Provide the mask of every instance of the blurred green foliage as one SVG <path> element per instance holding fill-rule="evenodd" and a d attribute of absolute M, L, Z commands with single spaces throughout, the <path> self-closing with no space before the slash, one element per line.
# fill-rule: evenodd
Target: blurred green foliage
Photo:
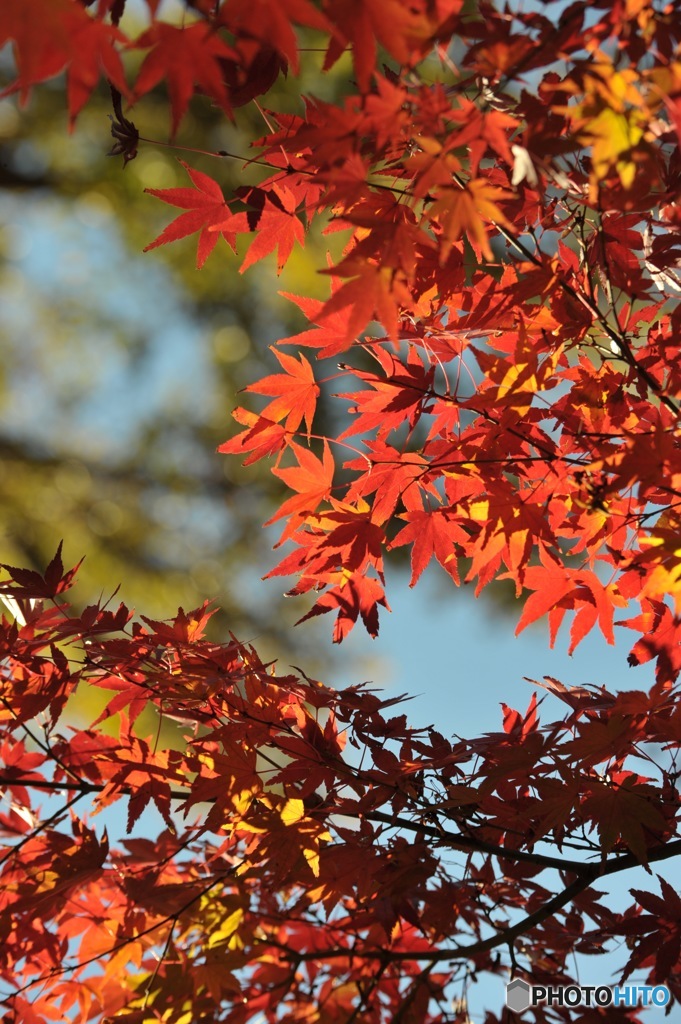
<path fill-rule="evenodd" d="M 278 534 L 261 528 L 284 496 L 267 463 L 243 470 L 236 459 L 217 454 L 215 448 L 233 431 L 230 410 L 239 403 L 238 390 L 276 366 L 267 345 L 302 328 L 300 311 L 277 292 L 328 295 L 328 278 L 316 274 L 328 245 L 318 231 L 305 252 L 298 251 L 279 280 L 273 257 L 240 276 L 239 261 L 222 242 L 201 273 L 194 266 L 195 238 L 143 255 L 142 250 L 172 218 L 173 210 L 142 191 L 189 184 L 177 157 L 184 157 L 222 183 L 226 191 L 261 180 L 266 171 L 240 162 L 186 152 L 182 147 L 249 155 L 249 141 L 264 133 L 266 115 L 254 102 L 239 110 L 234 125 L 207 102 L 195 101 L 173 148 L 167 146 L 168 110 L 162 90 L 128 112 L 145 138 L 137 158 L 124 169 L 121 158 L 109 158 L 111 100 L 103 85 L 69 134 L 61 79 L 36 90 L 24 110 L 12 98 L 0 101 L 0 501 L 0 561 L 43 569 L 63 537 L 66 562 L 86 556 L 75 597 L 83 603 L 108 595 L 120 583 L 119 597 L 150 616 L 164 617 L 213 597 L 222 609 L 212 622 L 213 636 L 256 637 L 262 650 L 284 656 L 305 650 L 306 664 L 314 667 L 317 627 L 290 629 L 304 609 L 281 601 L 282 581 L 266 585 L 258 579 L 272 564 L 271 546 Z M 326 81 L 315 78 L 322 55 L 311 53 L 308 76 L 329 95 L 341 88 L 349 70 L 341 65 Z M 269 97 L 275 109 L 295 110 L 298 103 L 282 77 Z M 328 239 L 336 252 L 343 239 Z"/>

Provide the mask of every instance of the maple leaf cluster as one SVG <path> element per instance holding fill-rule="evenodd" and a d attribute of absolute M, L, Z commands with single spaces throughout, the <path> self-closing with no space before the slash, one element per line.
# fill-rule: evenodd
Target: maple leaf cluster
<path fill-rule="evenodd" d="M 597 953 L 625 936 L 631 950 L 625 973 L 641 968 L 681 999 L 681 917 L 664 878 L 660 896 L 636 889 L 633 902 L 620 913 L 609 909 L 598 886 L 609 876 L 679 855 L 677 774 L 661 770 L 647 749 L 680 747 L 681 719 L 675 692 L 657 683 L 649 693 L 568 687 L 550 677 L 537 684 L 568 707 L 565 719 L 542 724 L 536 690 L 524 713 L 504 705 L 500 731 L 453 743 L 434 729 L 409 728 L 398 697 L 383 699 L 365 685 L 337 691 L 301 674 L 279 674 L 249 644 L 210 642 L 203 633 L 212 611 L 205 605 L 166 622 L 134 617 L 125 606 L 91 605 L 76 615 L 62 599 L 74 579 L 57 554 L 44 575 L 7 566 L 1 597 L 13 613 L 0 621 L 0 782 L 5 798 L 0 817 L 0 975 L 7 1022 L 65 1020 L 175 1021 L 219 1019 L 227 1022 L 341 1020 L 446 1022 L 467 1019 L 445 1009 L 463 971 L 508 977 L 507 951 L 532 980 L 571 983 L 573 952 Z M 128 833 L 151 805 L 166 823 L 157 838 L 130 837 L 115 845 L 95 817 L 119 804 L 126 808 Z M 108 695 L 96 722 L 66 729 L 68 701 L 85 685 Z M 149 707 L 179 727 L 169 744 L 134 727 Z M 568 1021 L 567 1010 L 537 1011 L 536 1021 Z"/>
<path fill-rule="evenodd" d="M 283 557 L 269 575 L 295 577 L 291 595 L 313 595 L 303 619 L 332 612 L 338 642 L 360 621 L 375 636 L 386 597 L 386 559 L 394 548 L 410 550 L 413 586 L 433 559 L 455 584 L 512 580 L 521 606 L 518 631 L 546 616 L 551 640 L 568 624 L 571 652 L 593 628 L 614 644 L 616 625 L 634 633 L 629 665 L 655 661 L 656 680 L 649 692 L 576 689 L 548 679 L 544 686 L 570 709 L 566 719 L 540 727 L 535 697 L 524 715 L 505 706 L 502 732 L 454 744 L 432 730 L 420 732 L 362 687 L 338 693 L 300 676 L 278 676 L 243 644 L 213 645 L 201 638 L 206 607 L 163 624 L 94 606 L 74 617 L 58 597 L 70 582 L 57 557 L 43 577 L 12 568 L 5 593 L 16 615 L 3 623 L 4 786 L 10 798 L 2 928 L 6 984 L 20 986 L 7 1001 L 15 1020 L 55 1019 L 79 1006 L 80 1019 L 278 1021 L 464 1021 L 466 1006 L 448 1007 L 457 977 L 522 970 L 536 982 L 569 980 L 573 953 L 597 953 L 619 937 L 631 950 L 626 972 L 641 968 L 680 998 L 679 913 L 666 879 L 620 914 L 603 906 L 597 879 L 677 854 L 676 758 L 680 738 L 676 682 L 681 663 L 680 257 L 681 16 L 677 4 L 644 0 L 577 0 L 550 15 L 535 5 L 439 0 L 190 0 L 179 24 L 160 17 L 158 0 L 148 0 L 142 32 L 122 0 L 6 0 L 0 9 L 0 45 L 11 42 L 17 70 L 4 91 L 26 100 L 34 86 L 64 72 L 72 123 L 101 78 L 113 97 L 115 151 L 129 161 L 144 144 L 127 109 L 161 86 L 167 90 L 171 139 L 178 137 L 190 102 L 211 102 L 230 119 L 284 78 L 294 94 L 304 67 L 336 75 L 347 52 L 353 67 L 336 100 L 308 94 L 295 112 L 261 109 L 266 132 L 243 157 L 245 184 L 225 193 L 219 175 L 184 165 L 190 184 L 148 193 L 181 211 L 147 250 L 198 233 L 197 265 L 202 266 L 220 241 L 246 246 L 241 272 L 272 254 L 281 270 L 313 226 L 346 234 L 343 253 L 321 270 L 331 280 L 328 300 L 290 295 L 304 319 L 303 329 L 273 346 L 279 369 L 250 385 L 234 416 L 241 429 L 220 450 L 249 464 L 265 458 L 290 492 L 269 522 L 282 522 Z M 130 828 L 152 803 L 167 825 L 158 841 L 129 839 L 116 851 L 71 806 L 85 795 L 100 809 L 127 800 Z M 58 731 L 65 701 L 81 682 L 115 691 L 104 716 L 118 716 L 120 732 Z M 177 750 L 141 737 L 134 725 L 150 705 L 188 730 Z M 64 795 L 55 814 L 36 810 L 34 792 Z M 321 393 L 334 409 L 335 434 L 319 427 Z M 538 1022 L 568 1019 L 555 1007 L 534 1012 Z M 663 748 L 670 764 L 654 761 L 650 744 Z"/>

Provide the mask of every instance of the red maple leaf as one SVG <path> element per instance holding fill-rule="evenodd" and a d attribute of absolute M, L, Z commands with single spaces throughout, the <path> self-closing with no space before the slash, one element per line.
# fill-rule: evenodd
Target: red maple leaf
<path fill-rule="evenodd" d="M 0 592 L 11 595 L 16 599 L 24 599 L 35 600 L 52 598 L 70 588 L 80 567 L 82 560 L 72 569 L 65 573 L 61 556 L 63 542 L 60 542 L 56 553 L 45 570 L 44 577 L 34 570 L 21 569 L 5 564 L 0 565 L 10 576 L 16 586 L 9 585 L 5 582 L 0 587 Z"/>
<path fill-rule="evenodd" d="M 286 74 L 288 65 L 279 52 L 266 44 L 261 44 L 253 39 L 240 39 L 235 42 L 235 48 L 240 56 L 238 60 L 222 58 L 220 62 L 224 80 L 228 88 L 230 104 L 233 108 L 245 105 L 257 96 L 264 94 L 272 87 L 282 71 Z"/>
<path fill-rule="evenodd" d="M 397 535 L 390 546 L 394 548 L 408 543 L 412 543 L 411 561 L 412 571 L 410 587 L 414 586 L 433 556 L 458 585 L 459 579 L 457 564 L 457 541 L 466 542 L 469 536 L 453 519 L 450 513 L 445 510 L 436 512 L 424 511 L 415 511 L 404 513 L 401 517 L 409 523 Z"/>
<path fill-rule="evenodd" d="M 352 502 L 371 494 L 375 495 L 373 505 L 373 517 L 375 522 L 382 525 L 390 519 L 400 502 L 408 512 L 424 510 L 424 493 L 438 499 L 437 489 L 427 480 L 428 466 L 427 460 L 417 453 L 401 452 L 380 440 L 364 440 L 364 446 L 368 451 L 372 468 L 370 473 L 362 473 L 348 491 L 347 498 Z M 360 458 L 347 462 L 344 468 L 355 470 L 364 468 L 367 463 L 367 456 L 363 454 Z"/>
<path fill-rule="evenodd" d="M 252 452 L 244 460 L 243 465 L 249 465 L 262 458 L 280 454 L 287 445 L 289 440 L 287 432 L 283 426 L 263 416 L 259 416 L 238 406 L 232 413 L 234 419 L 246 427 L 244 431 L 219 446 L 217 450 L 222 453 L 235 454 L 241 455 L 247 452 Z"/>
<path fill-rule="evenodd" d="M 596 779 L 591 783 L 590 791 L 582 802 L 583 813 L 594 822 L 599 834 L 603 853 L 609 853 L 619 839 L 625 843 L 640 862 L 647 865 L 647 846 L 653 842 L 655 834 L 664 830 L 665 822 L 654 800 L 654 789 L 633 772 L 625 771 L 612 773 L 607 783 Z"/>
<path fill-rule="evenodd" d="M 248 202 L 251 207 L 247 215 L 248 229 L 258 232 L 251 242 L 246 256 L 240 268 L 241 273 L 276 249 L 278 272 L 282 270 L 291 254 L 295 242 L 304 245 L 305 230 L 302 222 L 296 213 L 299 204 L 293 192 L 287 186 L 275 183 L 266 191 L 262 189 L 251 189 L 246 193 Z M 212 230 L 221 230 L 223 225 L 216 223 Z"/>
<path fill-rule="evenodd" d="M 278 421 L 285 418 L 284 428 L 290 432 L 294 432 L 305 418 L 308 435 L 312 428 L 312 423 L 320 390 L 315 380 L 312 368 L 308 360 L 301 354 L 298 361 L 292 356 L 279 352 L 272 347 L 273 353 L 286 372 L 265 377 L 256 384 L 248 386 L 245 390 L 263 395 L 274 396 L 273 401 L 268 404 L 261 415 L 271 421 Z"/>
<path fill-rule="evenodd" d="M 277 4 L 268 0 L 231 0 L 228 4 L 223 5 L 219 13 L 219 22 L 237 35 L 243 36 L 247 39 L 257 39 L 276 50 L 291 66 L 294 73 L 298 73 L 298 43 L 292 22 L 322 31 L 333 31 L 333 27 L 324 14 L 318 10 L 307 0 L 278 0 Z"/>
<path fill-rule="evenodd" d="M 67 89 L 70 118 L 72 123 L 95 87 L 102 73 L 125 96 L 128 92 L 120 56 L 113 45 L 126 39 L 117 28 L 92 17 L 79 5 L 67 0 L 53 0 L 49 5 L 42 0 L 6 0 L 0 7 L 0 49 L 8 41 L 12 41 L 17 68 L 17 78 L 0 95 L 1 97 L 20 90 L 22 103 L 26 100 L 32 84 L 51 78 L 67 67 Z"/>
<path fill-rule="evenodd" d="M 340 286 L 322 308 L 321 316 L 324 320 L 350 306 L 346 319 L 346 347 L 372 320 L 378 319 L 392 339 L 396 339 L 401 305 L 409 306 L 410 294 L 403 274 L 398 274 L 393 267 L 379 264 L 375 261 L 351 255 L 327 272 L 333 275 L 352 278 Z"/>
<path fill-rule="evenodd" d="M 269 525 L 285 516 L 288 521 L 280 542 L 288 538 L 296 530 L 307 515 L 315 512 L 320 502 L 330 495 L 334 472 L 334 464 L 329 445 L 325 440 L 322 460 L 318 459 L 313 452 L 292 442 L 289 447 L 297 459 L 298 465 L 290 468 L 274 468 L 271 472 L 285 482 L 287 486 L 298 493 L 284 502 L 276 513 L 265 525 Z"/>
<path fill-rule="evenodd" d="M 352 43 L 354 67 L 360 89 L 367 91 L 376 63 L 377 41 L 400 63 L 407 64 L 412 57 L 428 47 L 437 28 L 437 21 L 433 20 L 426 14 L 425 5 L 405 4 L 397 0 L 328 0 L 327 13 Z M 325 68 L 331 67 L 344 51 L 345 42 L 332 38 L 325 61 Z"/>
<path fill-rule="evenodd" d="M 374 567 L 382 577 L 383 569 L 383 561 L 382 546 L 385 540 L 384 530 L 374 519 L 371 507 L 360 499 L 356 507 L 332 499 L 334 511 L 323 514 L 322 526 L 326 529 L 331 528 L 321 546 L 324 552 L 329 554 L 346 569 L 361 571 L 369 566 Z"/>
<path fill-rule="evenodd" d="M 643 604 L 644 610 L 640 615 L 616 622 L 615 624 L 638 630 L 643 634 L 632 648 L 627 659 L 629 665 L 633 667 L 644 663 L 654 658 L 657 659 L 656 672 L 658 679 L 669 677 L 676 678 L 681 668 L 681 621 L 662 600 L 646 600 Z"/>
<path fill-rule="evenodd" d="M 175 135 L 197 85 L 231 117 L 229 97 L 220 60 L 235 58 L 234 52 L 215 32 L 209 24 L 200 22 L 182 28 L 158 20 L 133 43 L 135 48 L 152 48 L 143 62 L 135 83 L 133 96 L 136 101 L 163 80 L 167 82 L 172 112 L 171 137 Z"/>
<path fill-rule="evenodd" d="M 180 159 L 181 163 L 188 173 L 195 188 L 145 189 L 146 192 L 167 203 L 188 211 L 171 222 L 155 240 L 144 248 L 145 252 L 195 233 L 200 232 L 197 250 L 197 268 L 201 268 L 212 251 L 221 235 L 236 253 L 236 233 L 247 230 L 244 214 L 232 214 L 219 185 L 207 174 L 193 169 Z"/>
<path fill-rule="evenodd" d="M 625 969 L 625 979 L 635 968 L 654 961 L 653 975 L 656 982 L 665 983 L 677 964 L 681 953 L 681 901 L 675 888 L 662 877 L 658 875 L 662 896 L 636 889 L 629 890 L 642 909 L 649 912 L 634 918 L 626 923 L 622 929 L 625 933 L 640 937 Z"/>
<path fill-rule="evenodd" d="M 407 421 L 412 429 L 420 417 L 429 398 L 429 392 L 435 372 L 433 367 L 424 368 L 416 347 L 409 347 L 406 365 L 384 350 L 377 348 L 372 351 L 386 374 L 384 379 L 372 374 L 355 371 L 355 376 L 369 384 L 371 389 L 340 395 L 357 403 L 348 411 L 356 417 L 348 428 L 339 435 L 339 439 L 370 431 L 377 430 L 377 437 L 382 438 Z"/>
<path fill-rule="evenodd" d="M 352 629 L 360 616 L 368 633 L 373 637 L 377 637 L 379 629 L 378 606 L 381 605 L 390 611 L 383 589 L 378 580 L 359 573 L 353 573 L 340 584 L 323 594 L 308 613 L 298 621 L 302 622 L 311 618 L 334 610 L 338 612 L 333 634 L 333 643 L 340 643 Z"/>
<path fill-rule="evenodd" d="M 516 635 L 547 612 L 551 613 L 551 630 L 552 642 L 559 624 L 568 608 L 577 611 L 571 630 L 570 654 L 597 621 L 608 643 L 614 644 L 613 617 L 614 607 L 622 607 L 626 602 L 613 584 L 604 585 L 591 570 L 577 570 L 558 565 L 540 551 L 543 566 L 530 566 L 524 571 L 523 584 L 534 592 L 527 599 L 516 630 Z"/>
<path fill-rule="evenodd" d="M 352 305 L 345 305 L 341 310 L 324 315 L 325 303 L 321 300 L 281 292 L 282 295 L 298 305 L 310 323 L 315 325 L 313 329 L 308 329 L 296 335 L 280 340 L 278 345 L 300 345 L 320 349 L 319 358 L 325 358 L 336 355 L 348 349 L 354 338 L 349 330 L 348 322 L 352 312 Z"/>

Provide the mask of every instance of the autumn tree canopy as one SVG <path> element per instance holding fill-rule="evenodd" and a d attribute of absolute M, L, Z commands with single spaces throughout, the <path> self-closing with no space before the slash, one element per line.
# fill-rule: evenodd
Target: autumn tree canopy
<path fill-rule="evenodd" d="M 334 640 L 343 641 L 358 621 L 374 636 L 387 603 L 385 565 L 393 550 L 409 551 L 412 587 L 433 559 L 456 584 L 512 580 L 519 602 L 518 631 L 545 617 L 550 639 L 568 629 L 571 651 L 593 629 L 609 643 L 628 635 L 622 666 L 655 665 L 651 688 L 578 687 L 546 676 L 526 707 L 510 695 L 497 731 L 465 740 L 409 724 L 398 703 L 357 684 L 340 691 L 262 660 L 248 642 L 206 639 L 209 604 L 161 622 L 107 598 L 82 608 L 65 604 L 76 574 L 56 555 L 43 571 L 5 566 L 0 781 L 3 791 L 0 917 L 3 996 L 7 1022 L 68 1020 L 279 1022 L 466 1022 L 470 987 L 493 978 L 568 984 L 576 980 L 575 958 L 618 949 L 622 980 L 639 977 L 681 999 L 681 903 L 666 868 L 678 852 L 680 708 L 676 703 L 681 639 L 679 260 L 681 17 L 675 4 L 641 0 L 502 5 L 464 0 L 194 0 L 178 11 L 154 1 L 6 0 L 0 9 L 0 38 L 14 54 L 5 92 L 25 104 L 42 84 L 64 74 L 71 129 L 96 90 L 110 94 L 112 149 L 123 170 L 147 146 L 176 145 L 187 183 L 170 189 L 148 182 L 149 204 L 167 203 L 168 224 L 145 251 L 193 237 L 197 268 L 236 249 L 246 276 L 270 259 L 281 269 L 310 236 L 328 235 L 327 296 L 291 295 L 303 329 L 272 347 L 277 370 L 248 385 L 221 453 L 250 467 L 262 461 L 289 492 L 268 520 L 282 529 L 270 575 L 285 578 L 304 620 L 331 612 Z M 188 110 L 203 103 L 238 125 L 244 109 L 257 109 L 262 127 L 246 152 L 202 150 L 182 140 Z M 642 1020 L 642 1009 L 551 1006 L 531 1011 L 538 1022 Z M 156 835 L 111 843 L 101 821 L 120 803 L 129 829 L 153 806 L 161 821 Z M 69 719 L 71 696 L 87 685 L 110 695 L 101 715 L 86 727 Z M 614 911 L 598 884 L 629 871 L 629 905 Z M 146 104 L 162 96 L 168 119 L 149 137 L 136 127 Z M 265 94 L 285 76 L 289 103 L 270 105 Z M 157 711 L 158 734 L 143 734 L 138 718 L 151 707 Z M 340 96 L 325 92 L 325 75 L 346 69 Z M 502 1005 L 488 1003 L 486 1024 L 507 1019 Z M 222 168 L 240 166 L 240 184 L 228 186 Z"/>

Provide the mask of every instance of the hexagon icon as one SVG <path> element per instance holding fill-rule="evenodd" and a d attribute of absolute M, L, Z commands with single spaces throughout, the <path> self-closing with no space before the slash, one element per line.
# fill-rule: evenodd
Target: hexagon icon
<path fill-rule="evenodd" d="M 529 984 L 519 978 L 506 985 L 506 1006 L 516 1013 L 520 1013 L 526 1010 L 530 1005 L 530 988 Z"/>

